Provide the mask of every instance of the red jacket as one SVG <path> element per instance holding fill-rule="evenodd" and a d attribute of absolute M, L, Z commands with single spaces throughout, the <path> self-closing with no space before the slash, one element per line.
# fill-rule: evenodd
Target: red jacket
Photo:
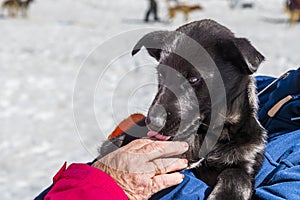
<path fill-rule="evenodd" d="M 71 164 L 66 170 L 66 162 L 64 165 L 55 176 L 53 179 L 53 186 L 46 196 L 45 195 L 45 200 L 66 200 L 70 199 L 75 200 L 80 200 L 84 199 L 89 200 L 127 200 L 128 198 L 124 192 L 110 176 L 100 170 L 90 166 L 86 164 Z"/>
<path fill-rule="evenodd" d="M 90 166 L 86 164 L 71 164 L 66 170 L 66 162 L 61 169 L 56 174 L 53 179 L 53 186 L 47 194 L 43 200 L 66 200 L 70 199 L 75 200 L 83 200 L 81 199 L 90 200 L 115 200 L 113 199 L 122 200 L 126 200 L 128 199 L 125 193 L 109 175 L 105 173 L 100 170 Z M 124 129 L 125 131 L 139 121 L 144 120 L 145 116 L 141 114 L 133 114 L 121 122 L 111 134 L 108 139 L 111 139 L 124 133 Z"/>

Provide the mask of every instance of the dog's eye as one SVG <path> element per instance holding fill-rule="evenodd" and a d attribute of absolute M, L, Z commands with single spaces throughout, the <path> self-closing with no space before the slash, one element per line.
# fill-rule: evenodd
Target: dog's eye
<path fill-rule="evenodd" d="M 197 77 L 192 77 L 188 78 L 188 80 L 190 84 L 194 84 L 198 83 L 200 79 Z"/>

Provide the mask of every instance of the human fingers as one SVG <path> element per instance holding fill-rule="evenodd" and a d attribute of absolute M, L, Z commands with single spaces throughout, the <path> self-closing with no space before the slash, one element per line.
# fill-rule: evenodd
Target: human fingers
<path fill-rule="evenodd" d="M 175 173 L 159 175 L 153 177 L 152 180 L 152 186 L 151 190 L 153 194 L 158 192 L 159 191 L 167 188 L 172 186 L 180 184 L 183 180 L 184 179 L 184 175 L 179 173 L 180 172 L 175 172 Z"/>
<path fill-rule="evenodd" d="M 146 145 L 154 142 L 153 140 L 145 138 L 140 138 L 142 139 L 137 139 L 131 142 L 123 147 L 121 147 L 125 150 L 131 150 L 129 151 L 137 150 L 145 146 Z"/>
<path fill-rule="evenodd" d="M 156 159 L 152 161 L 154 169 L 156 174 L 163 174 L 175 171 L 181 170 L 187 167 L 188 166 L 188 162 L 186 159 L 172 158 L 163 158 L 161 159 Z"/>
<path fill-rule="evenodd" d="M 172 141 L 154 141 L 152 142 L 147 144 L 140 148 L 137 152 L 138 153 L 143 153 L 146 155 L 147 155 L 148 160 L 151 161 L 151 160 L 163 157 L 167 157 L 175 155 L 179 155 L 182 154 L 188 150 L 188 145 L 186 142 Z"/>

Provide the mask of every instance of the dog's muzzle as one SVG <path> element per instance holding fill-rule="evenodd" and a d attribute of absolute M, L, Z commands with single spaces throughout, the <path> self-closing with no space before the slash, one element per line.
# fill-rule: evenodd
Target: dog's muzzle
<path fill-rule="evenodd" d="M 163 106 L 158 104 L 158 105 L 153 106 L 149 111 L 148 115 L 146 119 L 146 124 L 149 130 L 157 132 L 159 132 L 165 125 L 167 117 L 167 113 L 164 107 Z"/>

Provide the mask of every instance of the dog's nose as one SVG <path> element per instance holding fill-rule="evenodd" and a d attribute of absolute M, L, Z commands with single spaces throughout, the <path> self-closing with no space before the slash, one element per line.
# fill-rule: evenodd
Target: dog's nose
<path fill-rule="evenodd" d="M 167 114 L 167 113 L 163 106 L 159 105 L 155 105 L 157 106 L 151 108 L 149 111 L 148 115 L 145 121 L 148 128 L 153 131 L 159 132 L 164 126 L 166 122 Z"/>

